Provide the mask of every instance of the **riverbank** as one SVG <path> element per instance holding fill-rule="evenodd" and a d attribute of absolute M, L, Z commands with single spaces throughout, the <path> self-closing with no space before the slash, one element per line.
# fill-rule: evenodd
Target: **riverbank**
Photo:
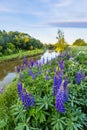
<path fill-rule="evenodd" d="M 5 61 L 11 61 L 16 59 L 20 59 L 24 57 L 24 56 L 28 57 L 26 56 L 30 57 L 39 55 L 44 53 L 44 49 L 35 49 L 37 50 L 27 51 L 20 51 L 19 53 L 6 56 L 4 56 L 0 57 L 0 63 L 1 63 Z"/>

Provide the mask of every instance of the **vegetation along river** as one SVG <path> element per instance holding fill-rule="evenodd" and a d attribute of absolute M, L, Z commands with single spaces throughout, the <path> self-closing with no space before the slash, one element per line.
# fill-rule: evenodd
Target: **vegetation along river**
<path fill-rule="evenodd" d="M 2 88 L 7 86 L 16 76 L 16 74 L 14 70 L 15 66 L 17 66 L 23 64 L 23 59 L 18 60 L 20 59 L 16 60 L 18 59 L 11 61 L 7 61 L 3 63 L 0 63 L 0 89 L 2 89 Z M 34 60 L 34 61 L 38 60 L 40 63 L 43 59 L 44 57 L 46 63 L 47 58 L 49 60 L 51 60 L 53 58 L 54 58 L 59 55 L 57 54 L 59 53 L 55 53 L 57 52 L 47 50 L 43 55 L 33 57 L 29 58 L 31 57 L 27 58 L 28 62 L 30 60 Z"/>

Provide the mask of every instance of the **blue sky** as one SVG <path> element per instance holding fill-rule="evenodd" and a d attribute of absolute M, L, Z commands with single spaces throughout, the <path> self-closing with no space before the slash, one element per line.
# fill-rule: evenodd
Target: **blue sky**
<path fill-rule="evenodd" d="M 58 29 L 61 29 L 64 33 L 66 41 L 71 44 L 74 41 L 78 38 L 81 38 L 87 41 L 87 0 L 0 0 L 0 29 L 3 30 L 3 29 L 7 31 L 19 31 L 27 33 L 34 37 L 39 39 L 43 42 L 50 43 L 54 43 L 57 41 L 56 38 L 57 33 Z"/>

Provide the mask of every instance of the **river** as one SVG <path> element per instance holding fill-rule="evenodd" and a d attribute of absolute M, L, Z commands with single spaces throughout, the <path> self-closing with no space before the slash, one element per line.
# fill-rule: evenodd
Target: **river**
<path fill-rule="evenodd" d="M 18 60 L 20 59 L 17 60 L 16 58 L 16 60 L 3 62 L 4 63 L 0 63 L 0 89 L 2 89 L 2 88 L 7 86 L 16 76 L 16 74 L 14 70 L 15 66 L 17 66 L 23 64 L 23 59 Z M 47 59 L 50 60 L 56 57 L 57 55 L 58 57 L 58 53 L 55 53 L 57 52 L 47 50 L 43 55 L 31 57 L 32 58 L 28 57 L 27 59 L 28 61 L 32 59 L 35 61 L 38 60 L 40 63 L 43 59 L 44 57 L 45 63 Z"/>

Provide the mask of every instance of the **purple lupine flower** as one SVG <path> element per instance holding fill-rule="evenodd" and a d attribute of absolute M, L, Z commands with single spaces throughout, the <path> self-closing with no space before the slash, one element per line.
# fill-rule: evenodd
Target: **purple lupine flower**
<path fill-rule="evenodd" d="M 31 66 L 31 62 L 29 60 L 28 62 L 28 68 L 32 67 Z"/>
<path fill-rule="evenodd" d="M 24 56 L 23 62 L 26 66 L 27 63 L 26 56 L 25 58 Z"/>
<path fill-rule="evenodd" d="M 67 88 L 68 82 L 68 78 L 66 76 L 64 83 L 63 82 L 64 90 L 64 102 L 67 102 L 68 100 L 68 86 Z"/>
<path fill-rule="evenodd" d="M 81 80 L 81 72 L 79 70 L 76 75 L 76 83 L 79 84 L 80 84 Z"/>
<path fill-rule="evenodd" d="M 55 74 L 54 77 L 53 82 L 54 80 L 53 89 L 53 95 L 56 95 L 57 93 L 57 78 Z"/>
<path fill-rule="evenodd" d="M 35 102 L 34 99 L 34 97 L 30 94 L 26 94 L 26 98 L 27 98 L 26 102 L 27 106 L 33 106 Z"/>
<path fill-rule="evenodd" d="M 64 68 L 64 61 L 62 59 L 59 63 L 59 66 L 62 71 Z"/>
<path fill-rule="evenodd" d="M 31 65 L 33 68 L 34 63 L 33 59 L 32 61 L 31 59 Z"/>
<path fill-rule="evenodd" d="M 19 98 L 21 98 L 22 88 L 23 90 L 22 85 L 22 84 L 23 83 L 19 82 L 17 87 Z"/>
<path fill-rule="evenodd" d="M 56 75 L 55 74 L 54 79 L 53 91 L 53 95 L 56 95 L 58 91 L 59 87 L 60 88 L 62 81 L 62 76 L 60 75 Z"/>
<path fill-rule="evenodd" d="M 17 71 L 19 74 L 20 70 L 20 66 L 17 66 Z"/>
<path fill-rule="evenodd" d="M 82 81 L 85 77 L 85 74 L 80 71 L 78 71 L 76 75 L 76 83 L 79 85 L 81 83 L 81 79 Z"/>
<path fill-rule="evenodd" d="M 29 75 L 32 76 L 33 74 L 32 69 L 29 69 Z"/>
<path fill-rule="evenodd" d="M 23 91 L 21 96 L 21 100 L 25 109 L 28 109 L 29 107 L 34 105 L 34 97 L 30 94 L 29 94 L 25 91 Z"/>
<path fill-rule="evenodd" d="M 32 73 L 31 77 L 32 75 L 32 79 L 35 79 L 36 78 L 36 74 Z"/>
<path fill-rule="evenodd" d="M 82 81 L 85 77 L 85 74 L 83 73 L 82 72 L 81 79 Z"/>
<path fill-rule="evenodd" d="M 69 81 L 68 82 L 68 77 L 66 75 L 64 83 L 64 90 L 67 86 Z"/>
<path fill-rule="evenodd" d="M 67 57 L 68 61 L 70 59 L 70 55 L 68 53 Z"/>
<path fill-rule="evenodd" d="M 46 76 L 46 80 L 49 80 L 49 77 L 47 73 Z"/>
<path fill-rule="evenodd" d="M 38 71 L 40 72 L 37 72 L 37 75 L 41 74 L 43 72 Z"/>
<path fill-rule="evenodd" d="M 26 64 L 24 64 L 23 67 L 23 69 L 26 69 Z"/>
<path fill-rule="evenodd" d="M 61 91 L 61 89 L 59 89 L 56 96 L 56 100 L 55 104 L 56 110 L 60 112 L 61 113 L 65 113 L 64 100 L 64 93 L 65 92 Z"/>
<path fill-rule="evenodd" d="M 59 89 L 61 85 L 62 81 L 62 77 L 63 76 L 59 75 L 57 81 L 57 88 Z"/>
<path fill-rule="evenodd" d="M 36 66 L 38 66 L 39 62 L 38 64 L 38 59 L 36 62 Z"/>

